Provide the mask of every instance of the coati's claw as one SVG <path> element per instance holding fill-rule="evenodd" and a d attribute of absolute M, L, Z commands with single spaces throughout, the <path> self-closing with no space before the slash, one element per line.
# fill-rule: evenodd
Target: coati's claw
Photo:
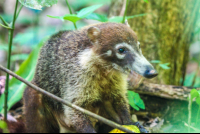
<path fill-rule="evenodd" d="M 141 133 L 149 133 L 139 122 L 136 122 L 132 124 L 136 126 L 139 128 L 139 129 Z"/>

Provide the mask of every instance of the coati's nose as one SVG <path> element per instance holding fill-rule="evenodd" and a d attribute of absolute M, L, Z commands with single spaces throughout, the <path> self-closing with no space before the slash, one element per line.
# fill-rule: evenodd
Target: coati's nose
<path fill-rule="evenodd" d="M 152 78 L 158 75 L 157 71 L 151 66 L 147 66 L 147 69 L 144 74 L 144 77 L 148 78 Z"/>

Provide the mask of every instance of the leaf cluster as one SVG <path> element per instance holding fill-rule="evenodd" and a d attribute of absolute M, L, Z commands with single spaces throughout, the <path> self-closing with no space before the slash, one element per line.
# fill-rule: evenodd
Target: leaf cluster
<path fill-rule="evenodd" d="M 163 69 L 167 70 L 171 68 L 167 66 L 171 65 L 169 64 L 171 63 L 161 63 L 161 61 L 159 60 L 152 60 L 151 63 L 155 63 L 159 64 L 159 66 Z"/>

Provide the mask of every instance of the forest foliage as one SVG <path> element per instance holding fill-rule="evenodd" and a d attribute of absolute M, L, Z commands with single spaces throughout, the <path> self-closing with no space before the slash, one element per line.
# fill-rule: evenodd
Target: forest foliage
<path fill-rule="evenodd" d="M 100 13 L 94 12 L 98 9 L 106 5 L 108 3 L 104 1 L 103 4 L 98 4 L 101 2 L 97 0 L 97 3 L 91 5 L 83 8 L 78 8 L 78 6 L 85 4 L 86 0 L 73 4 L 77 6 L 77 10 L 76 7 L 73 14 L 71 10 L 68 14 L 63 13 L 62 16 L 47 15 L 49 18 L 61 20 L 63 22 L 63 26 L 61 28 L 66 27 L 64 23 L 69 20 L 72 23 L 67 25 L 72 29 L 78 29 L 86 25 L 82 20 L 94 20 L 98 22 L 111 22 L 124 23 L 124 19 L 125 20 L 131 19 L 131 27 L 141 27 L 144 29 L 136 29 L 136 32 L 140 32 L 144 36 L 139 36 L 141 41 L 143 37 L 147 39 L 142 42 L 148 44 L 150 36 L 154 37 L 150 46 L 147 46 L 152 49 L 146 50 L 144 49 L 146 53 L 152 50 L 155 42 L 160 41 L 156 50 L 161 49 L 164 47 L 162 40 L 158 40 L 158 37 L 162 39 L 169 38 L 161 35 L 159 29 L 154 25 L 150 25 L 155 22 L 151 19 L 150 24 L 145 21 L 150 18 L 148 17 L 154 15 L 152 16 L 159 20 L 155 21 L 164 21 L 155 17 L 161 16 L 165 13 L 161 12 L 156 12 L 152 11 L 152 13 L 133 11 L 135 15 L 130 11 L 127 16 L 124 12 L 124 16 L 120 16 L 108 17 L 108 15 L 104 13 Z M 29 43 L 32 50 L 30 54 L 23 53 L 21 54 L 12 54 L 11 60 L 10 62 L 14 63 L 17 61 L 21 61 L 19 68 L 15 70 L 17 74 L 29 81 L 31 81 L 34 75 L 34 72 L 40 48 L 44 45 L 45 41 L 55 32 L 55 28 L 49 27 L 44 28 L 47 32 L 42 32 L 41 28 L 37 26 L 38 19 L 36 16 L 34 20 L 30 18 L 23 18 L 19 13 L 19 17 L 15 20 L 21 23 L 29 24 L 34 23 L 36 26 L 28 28 L 22 33 L 17 33 L 15 37 L 10 39 L 13 43 L 12 47 L 7 45 L 7 42 L 0 43 L 0 50 L 6 51 L 10 57 L 12 52 L 18 49 L 16 44 L 20 44 L 22 47 Z M 183 77 L 181 70 L 178 70 L 179 73 L 175 75 L 176 69 L 174 68 L 182 66 L 181 64 L 185 66 L 187 62 L 184 60 L 191 60 L 197 62 L 200 67 L 200 56 L 198 57 L 193 56 L 191 59 L 187 59 L 184 54 L 178 54 L 184 57 L 181 57 L 179 62 L 175 60 L 173 65 L 170 57 L 167 57 L 167 52 L 164 48 L 164 51 L 159 51 L 159 53 L 155 53 L 154 57 L 149 57 L 149 58 L 153 64 L 157 65 L 157 69 L 162 73 L 159 78 L 163 79 L 160 81 L 167 81 L 173 77 L 177 80 L 173 83 L 174 82 L 164 83 L 167 84 L 176 84 L 180 85 L 180 83 L 186 86 L 191 86 L 196 87 L 200 86 L 200 77 L 197 76 L 198 70 L 190 74 L 186 74 Z M 9 92 L 7 100 L 8 110 L 17 102 L 21 99 L 26 86 L 24 83 L 12 77 L 9 82 Z M 20 11 L 23 6 L 34 9 L 33 11 L 36 15 L 39 15 L 41 11 L 38 11 L 52 6 L 58 2 L 58 0 L 34 0 L 30 1 L 24 0 L 19 0 L 21 7 L 18 7 L 18 12 L 14 13 L 17 15 Z M 188 107 L 189 111 L 188 122 L 189 127 L 191 124 L 191 116 L 197 116 L 196 125 L 200 122 L 198 122 L 200 111 L 200 93 L 197 89 L 192 89 L 190 94 L 190 98 L 188 98 L 190 104 Z M 128 91 L 128 95 L 129 103 L 135 110 L 145 109 L 145 105 L 139 94 L 132 91 Z M 14 16 L 10 15 L 0 14 L 1 26 L 8 30 L 12 30 L 13 19 L 10 19 Z M 194 99 L 199 106 L 199 110 L 196 115 L 191 115 L 191 111 L 192 103 Z M 0 95 L 0 113 L 4 113 L 5 99 L 5 94 Z M 148 9 L 152 2 L 144 0 L 139 3 L 142 11 L 144 10 L 141 3 L 143 3 Z M 145 30 L 147 27 L 151 27 L 156 35 L 148 35 Z M 195 26 L 196 26 L 195 33 L 197 37 L 200 33 L 200 26 L 197 25 L 193 26 L 193 30 Z M 187 44 L 187 50 L 189 47 L 188 42 L 190 41 L 182 39 L 182 43 Z M 69 10 L 74 5 L 69 5 L 68 1 L 66 0 L 66 9 L 68 6 Z M 156 2 L 156 5 L 162 7 L 162 2 Z M 2 122 L 0 122 L 0 126 L 6 127 Z M 186 16 L 191 12 L 187 11 Z M 181 44 L 177 43 L 180 44 L 179 48 L 183 48 Z M 169 22 L 170 24 L 170 19 L 166 17 Z M 156 55 L 160 58 L 155 59 Z M 166 45 L 170 45 L 168 43 L 164 42 Z M 182 24 L 182 28 L 186 25 Z M 173 54 L 178 59 L 177 55 Z M 187 68 L 182 68 L 183 71 Z M 146 19 L 142 18 L 146 16 Z M 165 27 L 163 25 L 159 27 Z"/>

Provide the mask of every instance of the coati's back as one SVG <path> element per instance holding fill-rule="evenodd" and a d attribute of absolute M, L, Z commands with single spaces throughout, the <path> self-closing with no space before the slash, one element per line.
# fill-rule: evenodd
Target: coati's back
<path fill-rule="evenodd" d="M 60 32 L 51 37 L 49 41 L 42 47 L 38 61 L 34 78 L 32 82 L 38 86 L 68 101 L 114 121 L 121 124 L 131 124 L 132 122 L 129 113 L 129 106 L 126 98 L 127 86 L 127 77 L 130 72 L 134 71 L 146 77 L 153 77 L 157 74 L 149 62 L 142 55 L 135 33 L 125 24 L 109 23 L 101 23 L 99 24 L 91 25 L 80 30 L 76 31 L 66 31 Z M 32 89 L 27 89 L 24 94 L 25 110 L 27 129 L 28 132 L 70 132 L 74 131 L 79 132 L 95 132 L 95 128 L 96 120 L 87 116 L 80 112 L 66 106 L 38 93 Z"/>
<path fill-rule="evenodd" d="M 39 58 L 37 63 L 36 70 L 34 78 L 32 82 L 36 85 L 52 93 L 57 96 L 62 98 L 65 90 L 70 90 L 74 90 L 72 86 L 70 89 L 64 85 L 67 83 L 72 83 L 77 76 L 80 69 L 78 65 L 78 59 L 77 55 L 79 51 L 81 51 L 86 48 L 86 46 L 90 45 L 89 40 L 82 34 L 80 35 L 78 31 L 72 32 L 74 31 L 61 31 L 51 37 L 45 45 L 41 48 Z M 59 132 L 59 127 L 57 122 L 53 114 L 46 109 L 54 110 L 59 113 L 62 113 L 63 109 L 62 104 L 47 97 L 40 94 L 32 89 L 28 88 L 24 93 L 25 111 L 27 132 Z M 37 122 L 37 124 L 33 124 L 33 122 Z M 46 126 L 42 124 L 50 124 Z M 48 115 L 48 120 L 46 116 L 46 115 Z M 28 124 L 32 124 L 31 126 Z M 49 128 L 44 128 L 47 127 Z"/>

